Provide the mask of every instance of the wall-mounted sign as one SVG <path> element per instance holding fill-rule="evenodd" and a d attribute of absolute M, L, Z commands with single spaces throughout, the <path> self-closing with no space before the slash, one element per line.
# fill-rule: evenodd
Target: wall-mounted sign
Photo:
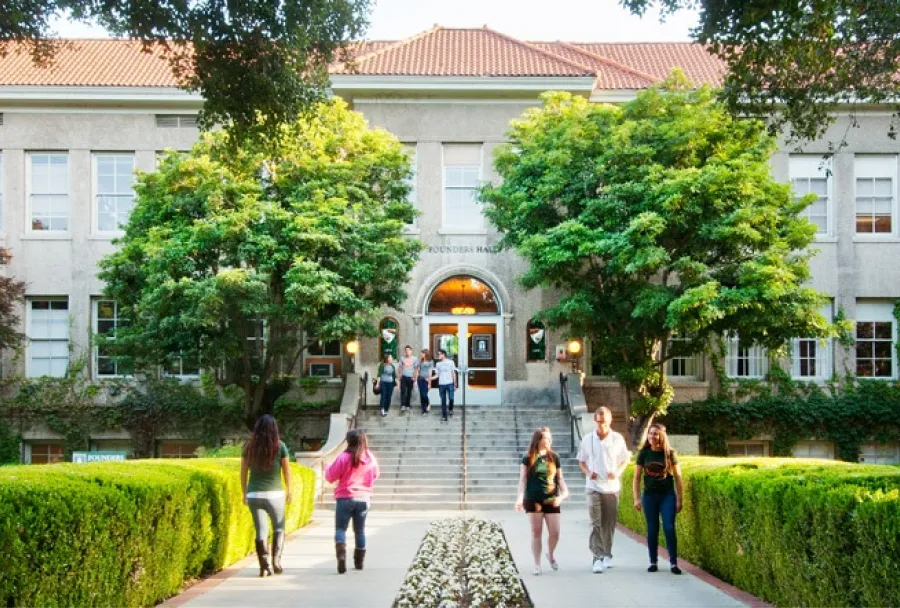
<path fill-rule="evenodd" d="M 496 254 L 500 252 L 500 248 L 496 246 L 478 245 L 450 245 L 448 246 L 428 246 L 427 253 L 432 254 L 463 253 L 477 253 Z"/>
<path fill-rule="evenodd" d="M 493 334 L 473 334 L 471 339 L 472 341 L 472 356 L 473 360 L 491 360 L 493 357 Z"/>
<path fill-rule="evenodd" d="M 104 462 L 113 461 L 124 461 L 127 457 L 127 452 L 121 451 L 95 451 L 85 452 L 73 452 L 72 457 L 72 463 L 79 463 Z"/>
<path fill-rule="evenodd" d="M 527 361 L 543 361 L 546 357 L 546 331 L 544 325 L 539 321 L 531 320 L 527 326 Z"/>

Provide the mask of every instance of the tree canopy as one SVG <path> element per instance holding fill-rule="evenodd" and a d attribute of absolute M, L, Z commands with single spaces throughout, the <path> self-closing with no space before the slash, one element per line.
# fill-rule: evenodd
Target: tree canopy
<path fill-rule="evenodd" d="M 655 414 L 665 411 L 673 396 L 665 374 L 667 360 L 704 351 L 726 333 L 739 334 L 742 343 L 780 349 L 790 338 L 827 336 L 830 327 L 817 311 L 825 298 L 805 284 L 815 227 L 799 214 L 810 202 L 809 197 L 795 202 L 789 186 L 773 180 L 768 162 L 777 145 L 759 120 L 735 120 L 706 87 L 692 91 L 684 78 L 674 74 L 662 88 L 652 88 L 621 107 L 598 104 L 563 93 L 546 93 L 541 107 L 531 109 L 510 125 L 509 144 L 499 147 L 494 161 L 503 184 L 482 189 L 485 213 L 502 233 L 501 247 L 516 249 L 530 264 L 520 279 L 525 288 L 556 288 L 561 294 L 558 302 L 538 313 L 549 325 L 591 339 L 593 359 L 624 385 L 641 433 Z"/>
<path fill-rule="evenodd" d="M 386 131 L 369 129 L 361 115 L 350 110 L 338 99 L 317 105 L 313 114 L 281 127 L 279 136 L 261 144 L 244 142 L 233 148 L 228 130 L 205 134 L 188 155 L 169 154 L 156 172 L 138 175 L 137 200 L 116 252 L 102 260 L 100 276 L 106 283 L 106 295 L 118 302 L 120 325 L 103 347 L 134 361 L 138 369 L 168 364 L 181 356 L 218 373 L 220 384 L 237 384 L 245 391 L 247 419 L 253 421 L 269 404 L 265 394 L 281 370 L 291 374 L 303 349 L 310 345 L 301 330 L 323 342 L 375 334 L 374 319 L 381 306 L 400 307 L 405 299 L 404 285 L 421 249 L 420 242 L 403 237 L 404 228 L 416 215 L 408 201 L 410 164 L 399 142 Z"/>
<path fill-rule="evenodd" d="M 370 0 L 276 0 L 229 2 L 206 0 L 187 2 L 180 0 L 7 0 L 0 12 L 0 56 L 10 51 L 7 42 L 28 42 L 36 63 L 48 64 L 61 41 L 53 38 L 50 23 L 54 17 L 63 14 L 75 21 L 95 21 L 114 34 L 166 46 L 172 71 L 185 89 L 199 92 L 205 101 L 200 117 L 202 126 L 210 127 L 216 124 L 233 124 L 240 131 L 275 133 L 277 123 L 294 120 L 301 111 L 322 98 L 328 86 L 328 65 L 342 54 L 347 42 L 361 38 L 365 32 Z"/>
<path fill-rule="evenodd" d="M 700 9 L 700 22 L 691 32 L 694 39 L 709 46 L 710 50 L 726 62 L 728 70 L 722 89 L 722 98 L 734 112 L 769 118 L 772 131 L 785 132 L 791 141 L 815 139 L 823 134 L 839 112 L 852 114 L 862 104 L 889 104 L 899 111 L 900 85 L 900 14 L 896 0 L 724 0 L 620 0 L 621 4 L 640 16 L 657 5 L 665 15 L 681 9 Z M 895 112 L 888 134 L 895 137 L 898 116 Z"/>
<path fill-rule="evenodd" d="M 20 330 L 20 320 L 18 312 L 26 290 L 26 284 L 13 277 L 0 276 L 0 349 L 16 349 L 22 342 L 25 336 Z M 12 255 L 8 249 L 0 248 L 0 268 L 9 264 Z"/>

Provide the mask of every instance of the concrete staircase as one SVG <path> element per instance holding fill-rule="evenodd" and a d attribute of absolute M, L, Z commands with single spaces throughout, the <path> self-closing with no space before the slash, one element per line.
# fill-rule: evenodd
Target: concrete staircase
<path fill-rule="evenodd" d="M 487 406 L 468 405 L 465 414 L 465 444 L 463 440 L 463 410 L 459 405 L 447 423 L 440 423 L 439 406 L 424 416 L 415 407 L 409 415 L 394 407 L 384 419 L 375 407 L 358 414 L 357 427 L 366 430 L 371 448 L 380 462 L 381 476 L 376 485 L 374 503 L 381 509 L 407 510 L 512 509 L 517 491 L 520 459 L 527 449 L 533 430 L 543 426 L 550 428 L 554 438 L 554 448 L 561 457 L 564 475 L 571 492 L 569 503 L 584 504 L 583 477 L 570 449 L 570 427 L 567 415 L 556 406 L 517 405 Z M 333 493 L 328 487 L 321 506 L 333 505 Z"/>

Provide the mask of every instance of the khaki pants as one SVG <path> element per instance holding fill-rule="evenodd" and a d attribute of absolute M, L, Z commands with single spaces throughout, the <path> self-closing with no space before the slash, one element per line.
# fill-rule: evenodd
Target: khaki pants
<path fill-rule="evenodd" d="M 589 512 L 592 528 L 589 540 L 589 546 L 594 558 L 613 557 L 611 552 L 615 527 L 617 522 L 618 500 L 618 494 L 606 494 L 593 491 L 588 491 L 588 498 Z"/>

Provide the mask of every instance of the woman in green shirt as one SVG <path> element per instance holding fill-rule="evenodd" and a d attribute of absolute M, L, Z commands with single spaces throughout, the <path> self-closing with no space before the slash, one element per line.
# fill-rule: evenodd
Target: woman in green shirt
<path fill-rule="evenodd" d="M 531 543 L 534 565 L 533 574 L 541 575 L 542 532 L 545 521 L 548 531 L 548 549 L 547 558 L 552 569 L 557 571 L 558 567 L 554 554 L 559 539 L 561 511 L 560 504 L 568 495 L 568 489 L 564 480 L 559 456 L 551 450 L 552 436 L 549 428 L 544 427 L 534 432 L 528 451 L 522 460 L 520 468 L 520 483 L 515 509 L 527 513 L 530 521 L 532 538 Z"/>
<path fill-rule="evenodd" d="M 677 564 L 677 540 L 675 528 L 675 515 L 682 510 L 682 498 L 683 494 L 681 473 L 676 454 L 669 446 L 665 426 L 655 422 L 649 426 L 647 442 L 638 454 L 633 481 L 634 508 L 639 511 L 643 510 L 647 523 L 647 535 L 650 564 L 648 572 L 657 572 L 659 525 L 661 517 L 670 561 L 671 571 L 674 575 L 683 573 Z M 640 491 L 642 478 L 644 486 L 643 495 Z"/>
<path fill-rule="evenodd" d="M 276 420 L 270 415 L 263 415 L 256 423 L 250 438 L 243 448 L 240 478 L 245 503 L 250 509 L 256 532 L 256 547 L 261 577 L 272 575 L 266 545 L 270 518 L 274 529 L 272 548 L 272 564 L 275 574 L 282 574 L 281 558 L 285 533 L 285 504 L 291 502 L 291 481 L 288 449 L 280 439 Z"/>

